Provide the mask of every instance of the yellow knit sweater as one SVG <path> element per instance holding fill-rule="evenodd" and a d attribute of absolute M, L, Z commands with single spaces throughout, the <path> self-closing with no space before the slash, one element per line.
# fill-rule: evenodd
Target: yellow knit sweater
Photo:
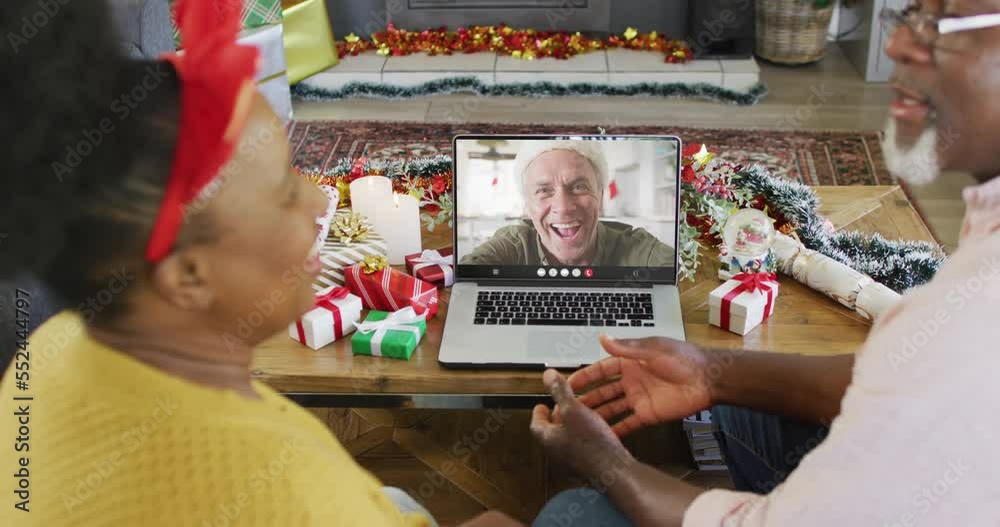
<path fill-rule="evenodd" d="M 359 467 L 323 424 L 307 412 L 260 383 L 253 384 L 262 400 L 248 400 L 233 393 L 192 384 L 147 366 L 88 338 L 79 315 L 64 312 L 43 325 L 29 338 L 30 390 L 16 390 L 14 366 L 9 369 L 0 387 L 0 526 L 169 526 L 173 527 L 298 526 L 336 527 L 427 526 L 427 519 L 418 515 L 403 516 L 383 495 L 379 481 Z M 28 489 L 19 496 L 13 492 L 26 483 Z M 34 397 L 31 401 L 13 399 L 27 395 Z M 23 468 L 22 477 L 11 477 Z"/>

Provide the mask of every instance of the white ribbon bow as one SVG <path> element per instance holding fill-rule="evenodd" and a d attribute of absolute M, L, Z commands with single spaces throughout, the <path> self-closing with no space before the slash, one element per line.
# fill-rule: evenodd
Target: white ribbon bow
<path fill-rule="evenodd" d="M 381 347 L 382 341 L 388 331 L 403 331 L 412 333 L 419 341 L 420 335 L 420 329 L 410 324 L 426 319 L 426 311 L 421 314 L 417 314 L 413 307 L 409 307 L 390 313 L 385 319 L 377 321 L 365 321 L 357 324 L 356 330 L 363 334 L 374 333 L 371 340 L 371 352 L 373 356 L 382 357 Z"/>
<path fill-rule="evenodd" d="M 438 250 L 423 250 L 419 257 L 413 259 L 414 264 L 413 269 L 414 275 L 420 269 L 432 266 L 440 266 L 444 273 L 444 287 L 451 287 L 454 283 L 454 270 L 452 266 L 454 261 L 454 255 L 442 256 Z"/>

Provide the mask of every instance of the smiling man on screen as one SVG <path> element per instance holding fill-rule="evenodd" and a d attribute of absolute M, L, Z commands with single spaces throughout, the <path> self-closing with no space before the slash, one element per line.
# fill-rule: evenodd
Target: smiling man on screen
<path fill-rule="evenodd" d="M 600 220 L 599 216 L 608 179 L 608 165 L 599 143 L 594 141 L 566 140 L 562 141 L 525 141 L 515 160 L 514 174 L 519 178 L 527 218 L 516 224 L 500 228 L 491 238 L 461 259 L 461 264 L 534 265 L 665 267 L 673 264 L 674 250 L 644 229 L 618 222 Z"/>

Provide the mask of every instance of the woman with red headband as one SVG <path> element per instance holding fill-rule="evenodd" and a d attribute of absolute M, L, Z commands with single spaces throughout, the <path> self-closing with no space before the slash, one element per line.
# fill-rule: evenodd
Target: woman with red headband
<path fill-rule="evenodd" d="M 3 438 L 0 459 L 5 478 L 0 525 L 89 526 L 430 526 L 434 520 L 399 492 L 391 500 L 376 479 L 359 467 L 326 427 L 307 412 L 250 377 L 252 346 L 285 328 L 312 305 L 311 280 L 319 264 L 309 253 L 315 237 L 314 222 L 327 206 L 323 194 L 291 170 L 285 128 L 254 89 L 255 49 L 236 45 L 238 3 L 180 0 L 176 5 L 184 51 L 155 62 L 117 60 L 106 15 L 92 3 L 60 3 L 33 40 L 15 39 L 0 52 L 7 70 L 3 83 L 11 118 L 2 119 L 6 168 L 0 227 L 3 274 L 32 269 L 70 306 L 26 338 L 26 353 L 9 368 L 0 387 Z M 38 1 L 6 1 L 0 9 L 0 29 L 16 31 L 40 9 Z M 235 338 L 237 322 L 265 303 L 270 306 L 250 337 Z M 500 514 L 486 514 L 468 525 L 513 525 Z M 30 316 L 32 299 L 18 291 L 19 320 Z"/>

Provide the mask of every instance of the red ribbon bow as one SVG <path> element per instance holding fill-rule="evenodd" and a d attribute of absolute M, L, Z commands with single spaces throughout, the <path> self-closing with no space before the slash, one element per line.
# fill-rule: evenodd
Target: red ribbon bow
<path fill-rule="evenodd" d="M 720 319 L 720 324 L 724 329 L 729 329 L 730 323 L 731 304 L 734 299 L 744 292 L 749 292 L 754 293 L 758 291 L 766 292 L 767 296 L 767 302 L 764 309 L 763 318 L 766 320 L 769 316 L 774 297 L 774 288 L 767 282 L 773 282 L 777 281 L 776 273 L 764 272 L 758 273 L 741 273 L 734 276 L 733 279 L 741 282 L 728 293 L 724 297 L 721 304 Z"/>
<path fill-rule="evenodd" d="M 315 300 L 317 307 L 322 303 L 325 303 L 334 300 L 340 300 L 346 298 L 350 294 L 350 290 L 345 287 L 337 287 L 324 294 L 317 295 Z"/>
<path fill-rule="evenodd" d="M 764 272 L 758 273 L 739 273 L 732 278 L 741 282 L 741 286 L 744 291 L 755 292 L 758 290 L 766 290 L 770 289 L 766 282 L 770 282 L 777 281 L 776 273 Z"/>
<path fill-rule="evenodd" d="M 333 317 L 335 339 L 340 339 L 343 335 L 343 329 L 342 318 L 339 306 L 334 303 L 335 300 L 340 300 L 346 298 L 350 292 L 346 287 L 337 287 L 325 293 L 316 296 L 314 306 L 326 309 L 332 313 Z M 299 339 L 304 345 L 306 342 L 305 332 L 301 319 L 297 319 L 296 324 Z"/>

